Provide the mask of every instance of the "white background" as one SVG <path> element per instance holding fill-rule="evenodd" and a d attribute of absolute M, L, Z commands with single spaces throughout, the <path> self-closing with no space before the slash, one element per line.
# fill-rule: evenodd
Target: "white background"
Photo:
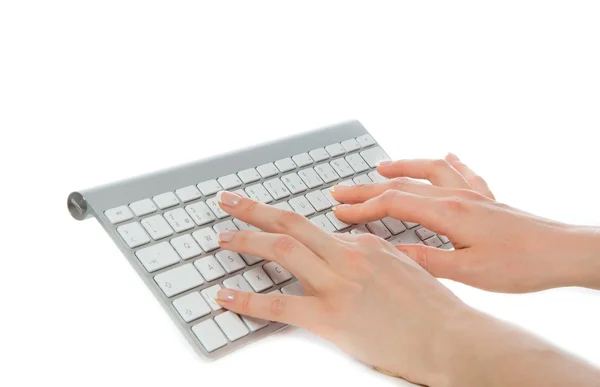
<path fill-rule="evenodd" d="M 96 221 L 76 222 L 68 216 L 65 203 L 70 192 L 352 118 L 358 118 L 394 158 L 443 157 L 448 150 L 456 153 L 488 180 L 499 200 L 538 214 L 569 222 L 600 225 L 598 139 L 600 124 L 600 7 L 597 1 L 562 1 L 444 2 L 320 1 L 284 2 L 26 1 L 0 2 L 0 98 L 2 238 L 1 258 L 0 385 L 61 385 L 230 386 L 331 384 L 396 386 L 402 382 L 375 373 L 311 334 L 291 328 L 210 364 L 198 359 Z M 449 282 L 448 286 L 472 305 L 532 331 L 600 366 L 600 294 L 582 289 L 562 289 L 527 295 L 491 294 Z"/>

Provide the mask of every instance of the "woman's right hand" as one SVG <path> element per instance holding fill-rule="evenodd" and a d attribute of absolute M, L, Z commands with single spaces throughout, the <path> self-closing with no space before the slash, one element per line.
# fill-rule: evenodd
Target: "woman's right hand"
<path fill-rule="evenodd" d="M 444 160 L 405 160 L 383 163 L 378 166 L 378 173 L 392 179 L 384 182 L 353 186 L 336 186 L 332 194 L 338 201 L 351 205 L 339 205 L 334 212 L 340 220 L 351 223 L 369 222 L 389 216 L 406 221 L 415 222 L 442 235 L 448 236 L 455 247 L 453 252 L 420 245 L 398 245 L 397 248 L 406 254 L 435 276 L 450 279 L 491 291 L 518 293 L 563 286 L 580 286 L 600 288 L 600 230 L 589 227 L 573 226 L 535 216 L 496 201 L 485 181 L 452 154 Z M 414 179 L 426 179 L 432 184 L 427 184 Z"/>

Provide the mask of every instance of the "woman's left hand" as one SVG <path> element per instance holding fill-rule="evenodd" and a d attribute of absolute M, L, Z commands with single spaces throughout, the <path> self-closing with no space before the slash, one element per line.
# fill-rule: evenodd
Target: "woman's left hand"
<path fill-rule="evenodd" d="M 363 362 L 414 382 L 427 385 L 437 385 L 451 373 L 447 368 L 446 360 L 454 355 L 455 348 L 445 342 L 450 335 L 443 333 L 453 324 L 464 324 L 475 319 L 475 313 L 419 265 L 384 240 L 372 235 L 329 234 L 299 214 L 263 204 L 230 192 L 223 192 L 219 195 L 221 208 L 236 218 L 249 223 L 265 231 L 227 231 L 219 233 L 220 245 L 225 249 L 261 257 L 277 263 L 295 275 L 305 289 L 306 296 L 252 293 L 223 289 L 218 292 L 218 304 L 236 313 L 266 320 L 277 321 L 305 328 L 332 342 L 351 355 Z"/>

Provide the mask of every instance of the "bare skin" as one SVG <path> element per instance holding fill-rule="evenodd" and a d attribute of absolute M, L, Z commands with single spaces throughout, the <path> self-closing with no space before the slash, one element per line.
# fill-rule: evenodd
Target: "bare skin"
<path fill-rule="evenodd" d="M 552 237 L 554 232 L 572 232 L 568 226 L 537 218 L 496 203 L 486 186 L 478 178 L 469 183 L 469 174 L 452 166 L 459 176 L 432 177 L 440 186 L 404 182 L 401 191 L 390 191 L 390 187 L 374 184 L 353 190 L 337 189 L 334 194 L 338 200 L 358 204 L 337 209 L 336 214 L 340 219 L 360 221 L 392 216 L 405 220 L 418 222 L 450 237 L 458 250 L 448 252 L 415 245 L 395 246 L 373 235 L 328 234 L 300 215 L 256 202 L 226 191 L 219 195 L 220 207 L 233 216 L 265 231 L 226 231 L 219 234 L 220 244 L 225 249 L 258 256 L 276 262 L 294 274 L 305 288 L 306 296 L 246 293 L 224 288 L 218 294 L 218 301 L 223 307 L 238 313 L 264 319 L 278 321 L 305 328 L 331 341 L 355 358 L 385 372 L 426 386 L 504 386 L 509 385 L 548 386 L 571 384 L 581 386 L 599 385 L 600 371 L 586 363 L 515 327 L 471 309 L 444 287 L 433 275 L 458 278 L 486 289 L 520 292 L 574 283 L 598 284 L 596 280 L 573 269 L 566 280 L 557 279 L 559 275 L 539 273 L 548 257 L 532 247 L 486 257 L 497 262 L 495 266 L 476 259 L 477 254 L 491 254 L 495 248 L 511 248 L 511 242 L 489 247 L 478 240 L 489 238 L 489 232 L 501 233 L 500 220 L 506 220 L 508 228 L 527 222 L 522 231 L 537 232 L 536 237 Z M 495 217 L 487 233 L 451 232 L 452 222 L 472 223 L 472 231 L 483 225 L 491 214 Z M 385 176 L 408 174 L 382 166 L 377 170 Z M 531 252 L 527 265 L 518 265 L 518 256 Z M 466 276 L 466 264 L 480 265 Z M 520 285 L 517 277 L 526 275 L 527 282 Z M 465 215 L 462 220 L 454 219 L 455 214 Z M 468 259 L 458 264 L 448 263 Z M 588 238 L 595 239 L 590 230 Z M 450 269 L 453 265 L 464 269 Z"/>

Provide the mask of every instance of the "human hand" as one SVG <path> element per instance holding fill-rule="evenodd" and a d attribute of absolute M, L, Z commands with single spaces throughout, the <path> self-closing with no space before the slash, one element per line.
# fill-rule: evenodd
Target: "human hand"
<path fill-rule="evenodd" d="M 237 313 L 267 320 L 272 320 L 303 327 L 332 342 L 351 355 L 363 362 L 414 382 L 432 386 L 443 384 L 448 372 L 445 367 L 447 359 L 455 355 L 453 346 L 442 343 L 451 336 L 444 333 L 449 322 L 456 324 L 468 320 L 474 320 L 474 312 L 459 300 L 436 279 L 386 241 L 372 235 L 328 234 L 302 216 L 254 201 L 229 192 L 222 192 L 219 196 L 221 208 L 233 216 L 266 231 L 227 231 L 219 233 L 220 245 L 225 249 L 261 257 L 276 262 L 294 274 L 305 288 L 306 296 L 248 293 L 225 289 L 218 291 L 218 302 L 225 308 Z"/>
<path fill-rule="evenodd" d="M 388 216 L 407 221 L 421 223 L 424 227 L 449 237 L 456 251 L 448 251 L 420 245 L 400 245 L 396 247 L 437 277 L 447 278 L 484 289 L 501 292 L 527 292 L 562 286 L 583 286 L 600 288 L 600 233 L 597 229 L 573 226 L 538 217 L 496 201 L 486 182 L 451 153 L 443 160 L 404 160 L 379 164 L 377 170 L 381 175 L 393 179 L 383 182 L 349 187 L 336 185 L 333 195 L 338 201 L 349 204 L 336 207 L 335 214 L 342 222 L 357 223 L 376 220 Z M 432 184 L 426 184 L 412 179 L 426 179 Z"/>

